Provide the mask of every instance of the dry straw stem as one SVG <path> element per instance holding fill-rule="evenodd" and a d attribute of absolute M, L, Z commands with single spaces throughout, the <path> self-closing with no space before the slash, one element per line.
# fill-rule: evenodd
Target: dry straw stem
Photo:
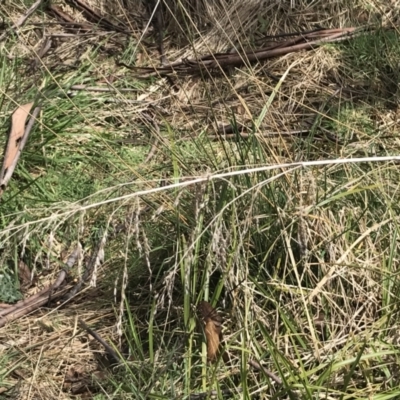
<path fill-rule="evenodd" d="M 208 174 L 198 178 L 184 177 L 181 178 L 182 182 L 171 184 L 156 188 L 141 190 L 125 195 L 85 205 L 73 204 L 70 210 L 65 211 L 61 211 L 48 217 L 41 218 L 37 220 L 24 223 L 20 225 L 7 227 L 2 230 L 3 235 L 7 234 L 11 232 L 23 229 L 35 224 L 39 224 L 44 222 L 53 221 L 71 216 L 78 212 L 86 211 L 95 208 L 108 204 L 127 200 L 179 188 L 183 188 L 205 182 L 209 182 L 247 174 L 251 174 L 279 169 L 293 171 L 299 168 L 303 168 L 319 166 L 336 165 L 351 164 L 388 162 L 386 161 L 400 162 L 400 156 L 388 156 L 378 157 L 371 157 L 344 159 L 326 160 L 304 161 L 291 163 L 287 163 L 243 169 L 224 173 Z M 140 181 L 126 183 L 118 186 L 122 186 L 143 183 Z M 268 183 L 274 180 L 278 178 L 270 178 Z"/>
<path fill-rule="evenodd" d="M 393 222 L 393 217 L 392 217 L 385 220 L 375 224 L 360 235 L 347 249 L 342 255 L 335 263 L 336 265 L 332 266 L 329 270 L 317 285 L 312 291 L 305 302 L 305 306 L 311 303 L 315 296 L 319 294 L 324 286 L 328 281 L 334 277 L 334 274 L 342 263 L 343 263 L 351 252 L 362 242 L 374 232 L 390 222 Z"/>

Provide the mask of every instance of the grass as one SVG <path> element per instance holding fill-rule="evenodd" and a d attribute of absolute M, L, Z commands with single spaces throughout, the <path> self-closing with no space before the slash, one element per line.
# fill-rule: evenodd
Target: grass
<path fill-rule="evenodd" d="M 316 4 L 297 0 L 292 11 L 287 1 L 261 9 L 241 8 L 238 2 L 228 6 L 221 0 L 208 10 L 201 1 L 196 12 L 184 1 L 171 19 L 167 18 L 165 44 L 170 61 L 194 53 L 222 52 L 234 45 L 253 46 L 261 35 L 310 29 L 319 21 L 330 27 L 374 24 L 371 33 L 345 42 L 270 60 L 266 66 L 257 65 L 210 76 L 174 78 L 174 86 L 160 78 L 138 79 L 134 72 L 115 65 L 112 49 L 124 62 L 138 66 L 158 63 L 158 54 L 149 44 L 153 36 L 138 44 L 142 25 L 134 11 L 116 1 L 111 16 L 124 22 L 128 16 L 136 34 L 126 40 L 123 35 L 100 32 L 54 40 L 52 50 L 33 71 L 28 69 L 44 33 L 54 36 L 63 29 L 41 7 L 16 34 L 9 34 L 1 44 L 0 99 L 1 139 L 9 131 L 9 116 L 18 104 L 34 101 L 43 108 L 1 202 L 0 239 L 0 303 L 28 296 L 52 280 L 78 242 L 84 247 L 82 259 L 71 275 L 77 278 L 102 239 L 105 254 L 94 283 L 66 305 L 51 304 L 0 329 L 0 398 L 45 398 L 148 399 L 228 398 L 237 399 L 399 399 L 398 300 L 399 174 L 396 162 L 377 160 L 381 156 L 398 156 L 399 31 L 384 29 L 395 25 L 395 10 L 382 1 Z M 208 364 L 203 328 L 195 307 L 202 299 L 211 302 L 223 317 L 224 344 L 231 361 Z M 114 367 L 99 344 L 77 326 L 79 317 L 123 354 L 127 361 Z M 18 280 L 18 262 L 22 259 L 38 278 L 28 293 L 20 290 Z M 16 20 L 33 2 L 15 1 L 9 6 L 0 5 L 0 14 L 7 22 Z M 218 124 L 233 124 L 235 140 L 213 140 Z M 376 162 L 335 163 L 335 159 L 373 157 Z M 280 164 L 332 159 L 325 164 L 285 167 Z M 310 133 L 304 136 L 278 135 L 306 127 Z M 248 126 L 249 138 L 239 136 L 239 123 Z M 99 11 L 111 5 L 87 2 Z M 87 87 L 103 87 L 110 91 L 91 91 Z M 72 8 L 64 8 L 76 18 L 80 18 Z M 264 70 L 281 79 L 274 82 Z M 249 361 L 261 363 L 258 370 Z M 154 144 L 156 152 L 147 159 Z M 208 28 L 201 19 L 212 21 Z M 264 133 L 279 133 L 271 138 Z"/>

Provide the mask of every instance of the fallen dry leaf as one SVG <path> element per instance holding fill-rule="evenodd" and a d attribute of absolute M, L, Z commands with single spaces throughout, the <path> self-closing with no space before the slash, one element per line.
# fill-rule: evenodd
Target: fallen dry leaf
<path fill-rule="evenodd" d="M 18 276 L 22 292 L 23 291 L 24 291 L 30 287 L 32 283 L 32 277 L 31 272 L 28 266 L 21 260 L 19 260 L 18 265 Z"/>
<path fill-rule="evenodd" d="M 15 169 L 19 156 L 26 141 L 25 134 L 25 123 L 28 116 L 33 105 L 33 103 L 28 103 L 21 106 L 13 113 L 11 129 L 4 155 L 3 165 L 0 174 L 0 197 L 3 192 Z"/>
<path fill-rule="evenodd" d="M 205 332 L 207 340 L 207 358 L 209 362 L 213 362 L 216 359 L 219 347 L 220 341 L 220 334 L 221 328 L 216 326 L 212 320 L 207 320 L 205 328 Z"/>
<path fill-rule="evenodd" d="M 213 362 L 216 360 L 222 338 L 222 318 L 214 308 L 206 301 L 202 301 L 198 306 L 198 309 L 205 323 L 205 332 L 207 344 L 207 359 L 209 362 Z"/>

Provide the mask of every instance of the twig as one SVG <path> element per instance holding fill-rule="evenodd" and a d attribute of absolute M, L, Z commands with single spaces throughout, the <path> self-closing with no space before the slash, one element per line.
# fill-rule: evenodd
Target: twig
<path fill-rule="evenodd" d="M 141 105 L 144 109 L 146 105 L 157 105 L 157 103 L 161 103 L 164 100 L 170 96 L 165 96 L 165 97 L 152 101 L 132 100 L 123 98 L 111 97 L 93 97 L 92 100 L 107 103 L 113 103 L 125 105 Z M 65 95 L 65 92 L 61 94 Z"/>
<path fill-rule="evenodd" d="M 46 296 L 49 292 L 49 290 L 53 290 L 57 288 L 58 278 L 55 283 L 43 289 L 39 292 L 35 294 L 24 300 L 22 300 L 18 302 L 6 309 L 0 311 L 0 317 L 2 317 L 15 311 L 21 309 L 34 302 L 41 297 Z"/>
<path fill-rule="evenodd" d="M 89 38 L 95 36 L 99 37 L 100 35 L 100 33 L 91 32 L 79 33 L 63 33 L 61 32 L 59 33 L 55 32 L 57 33 L 53 33 L 49 36 L 52 38 Z"/>
<path fill-rule="evenodd" d="M 156 153 L 160 139 L 160 128 L 158 122 L 156 122 L 153 115 L 147 116 L 146 114 L 146 118 L 151 124 L 155 130 L 155 135 L 154 133 L 155 138 L 150 150 L 144 162 L 144 163 L 148 163 L 154 156 Z"/>
<path fill-rule="evenodd" d="M 256 39 L 256 42 L 260 42 L 266 39 L 270 39 L 286 37 L 301 35 L 305 35 L 315 33 L 324 30 L 324 28 L 320 27 L 317 28 L 313 30 L 303 31 L 292 32 L 279 34 L 273 35 L 266 35 L 260 38 Z"/>
<path fill-rule="evenodd" d="M 158 48 L 160 55 L 160 59 L 161 65 L 166 65 L 166 59 L 164 51 L 164 46 L 163 42 L 164 36 L 163 32 L 164 30 L 164 22 L 162 6 L 162 0 L 148 0 L 146 3 L 146 7 L 150 16 L 150 23 L 152 23 L 154 27 L 157 32 L 158 38 Z"/>
<path fill-rule="evenodd" d="M 96 86 L 75 85 L 73 85 L 68 89 L 70 90 L 74 90 L 78 91 L 82 90 L 83 91 L 104 92 L 137 92 L 138 90 L 139 89 L 123 88 L 104 87 Z"/>
<path fill-rule="evenodd" d="M 9 31 L 21 27 L 26 21 L 36 10 L 39 6 L 41 4 L 42 0 L 37 0 L 26 12 L 23 16 L 21 16 L 19 20 L 10 28 L 0 36 L 0 41 L 4 39 Z"/>
<path fill-rule="evenodd" d="M 45 37 L 43 42 L 39 50 L 35 56 L 36 56 L 34 60 L 32 60 L 30 68 L 31 71 L 34 71 L 37 67 L 41 60 L 47 53 L 50 49 L 52 45 L 52 41 L 51 41 L 50 37 Z"/>
<path fill-rule="evenodd" d="M 106 232 L 100 232 L 101 239 L 98 242 L 95 250 L 92 254 L 92 256 L 88 263 L 87 262 L 86 268 L 80 280 L 76 284 L 63 298 L 63 302 L 67 301 L 74 297 L 77 293 L 81 291 L 83 284 L 90 282 L 94 278 L 97 273 L 97 266 L 103 262 L 104 258 L 104 246 L 106 239 Z"/>
<path fill-rule="evenodd" d="M 28 298 L 8 307 L 4 310 L 0 310 L 0 317 L 4 316 L 12 312 L 22 309 L 30 304 L 34 303 L 38 298 L 48 295 L 49 291 L 53 291 L 58 288 L 59 284 L 58 283 L 63 275 L 65 280 L 64 274 L 60 275 L 54 284 L 44 289 Z M 64 269 L 65 273 L 68 273 L 77 261 L 81 254 L 82 248 L 79 242 L 73 251 L 69 256 L 65 264 L 65 268 Z"/>
<path fill-rule="evenodd" d="M 159 140 L 159 138 L 156 138 L 153 143 L 149 152 L 145 160 L 144 161 L 145 164 L 149 163 L 150 161 L 154 156 L 155 155 L 158 148 Z"/>
<path fill-rule="evenodd" d="M 280 132 L 274 132 L 254 133 L 256 134 L 243 132 L 224 134 L 222 133 L 218 135 L 209 135 L 210 140 L 217 141 L 225 139 L 235 139 L 239 137 L 246 139 L 253 137 L 258 137 L 260 136 L 266 138 L 272 138 L 286 136 L 286 137 L 295 136 L 300 136 L 308 134 L 310 130 L 294 130 L 296 131 Z"/>
<path fill-rule="evenodd" d="M 253 360 L 249 360 L 248 362 L 250 366 L 251 366 L 256 369 L 261 371 L 271 379 L 281 386 L 283 385 L 283 381 L 276 375 L 259 364 L 257 361 Z M 290 389 L 288 388 L 283 388 L 288 392 L 290 396 L 298 400 L 299 396 Z"/>
<path fill-rule="evenodd" d="M 192 394 L 187 398 L 190 400 L 200 400 L 206 398 L 210 396 L 218 396 L 219 392 L 222 396 L 228 396 L 228 395 L 232 396 L 234 394 L 234 390 L 232 389 L 225 389 L 220 391 L 214 390 L 212 390 L 208 392 L 204 392 L 200 393 Z M 241 388 L 237 388 L 235 392 L 235 393 L 239 392 L 243 392 Z"/>
<path fill-rule="evenodd" d="M 269 47 L 242 53 L 222 53 L 212 54 L 196 59 L 185 59 L 181 62 L 177 62 L 169 65 L 157 68 L 149 67 L 131 67 L 121 62 L 117 62 L 117 65 L 121 65 L 139 72 L 141 77 L 158 76 L 164 76 L 175 73 L 194 74 L 198 73 L 203 70 L 225 69 L 231 67 L 238 67 L 252 63 L 257 62 L 295 52 L 313 49 L 326 43 L 347 40 L 352 37 L 363 32 L 363 28 L 349 27 L 351 28 L 323 30 L 286 41 Z"/>
<path fill-rule="evenodd" d="M 130 36 L 131 32 L 125 28 L 114 24 L 109 21 L 103 16 L 98 13 L 91 8 L 84 2 L 81 0 L 66 0 L 66 3 L 77 9 L 82 12 L 85 17 L 91 22 L 96 24 L 106 30 L 113 30 Z"/>
<path fill-rule="evenodd" d="M 60 296 L 62 292 L 54 294 L 52 293 L 57 290 L 64 281 L 66 277 L 66 271 L 62 270 L 59 275 L 55 282 L 51 285 L 35 295 L 25 300 L 21 301 L 1 312 L 0 327 L 2 327 L 7 323 L 15 320 L 37 309 L 48 302 L 50 298 L 54 298 Z"/>
<path fill-rule="evenodd" d="M 48 9 L 51 15 L 52 15 L 58 19 L 61 20 L 60 24 L 64 25 L 68 29 L 78 29 L 84 32 L 91 30 L 91 26 L 89 24 L 77 23 L 70 15 L 66 13 L 59 7 L 52 4 L 51 4 Z"/>
<path fill-rule="evenodd" d="M 96 332 L 87 326 L 85 322 L 80 319 L 78 319 L 78 324 L 81 328 L 85 330 L 96 340 L 104 347 L 106 351 L 114 360 L 117 364 L 123 363 L 124 360 L 120 357 L 106 341 Z"/>
<path fill-rule="evenodd" d="M 82 249 L 82 247 L 80 243 L 78 241 L 78 243 L 74 250 L 73 251 L 69 256 L 65 264 L 67 272 L 69 272 L 73 266 L 78 260 L 81 255 Z"/>

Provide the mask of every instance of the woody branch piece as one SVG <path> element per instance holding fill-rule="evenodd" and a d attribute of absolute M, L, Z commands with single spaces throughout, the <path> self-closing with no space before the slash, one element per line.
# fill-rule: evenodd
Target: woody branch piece
<path fill-rule="evenodd" d="M 51 298 L 52 299 L 56 298 L 62 295 L 63 291 L 58 291 L 61 285 L 64 281 L 66 277 L 66 273 L 63 269 L 60 273 L 56 280 L 53 284 L 27 299 L 19 302 L 12 306 L 6 309 L 1 311 L 0 316 L 0 327 L 3 327 L 7 323 L 15 320 L 37 309 L 48 302 Z"/>
<path fill-rule="evenodd" d="M 248 362 L 250 366 L 251 366 L 257 370 L 261 371 L 266 375 L 272 380 L 276 382 L 277 384 L 281 386 L 283 385 L 283 381 L 276 375 L 264 367 L 256 361 L 254 360 L 249 360 Z M 287 389 L 287 391 L 293 399 L 297 399 L 300 397 L 290 389 Z"/>
<path fill-rule="evenodd" d="M 180 62 L 174 63 L 168 66 L 158 67 L 131 67 L 121 63 L 117 63 L 139 72 L 139 76 L 165 76 L 176 73 L 187 74 L 194 74 L 198 73 L 202 70 L 213 69 L 225 69 L 229 67 L 236 67 L 262 61 L 294 52 L 313 49 L 326 43 L 347 40 L 367 30 L 362 28 L 349 27 L 351 28 L 321 30 L 308 34 L 304 34 L 299 37 L 275 44 L 266 48 L 250 51 L 238 53 L 216 53 L 204 56 L 197 59 L 184 59 Z"/>
<path fill-rule="evenodd" d="M 84 2 L 80 0 L 65 0 L 71 6 L 82 12 L 86 19 L 92 23 L 96 24 L 102 28 L 106 30 L 114 31 L 129 35 L 131 32 L 125 28 L 112 23 L 103 16 L 91 8 Z"/>
<path fill-rule="evenodd" d="M 0 41 L 4 39 L 6 37 L 7 33 L 20 27 L 24 24 L 27 20 L 37 9 L 40 5 L 42 1 L 43 0 L 37 0 L 27 11 L 24 15 L 20 17 L 20 18 L 10 29 L 3 33 L 0 37 Z"/>
<path fill-rule="evenodd" d="M 124 362 L 121 358 L 105 340 L 96 332 L 87 326 L 85 322 L 80 319 L 78 321 L 79 326 L 86 331 L 105 348 L 106 352 L 113 358 L 114 362 L 118 364 Z"/>

